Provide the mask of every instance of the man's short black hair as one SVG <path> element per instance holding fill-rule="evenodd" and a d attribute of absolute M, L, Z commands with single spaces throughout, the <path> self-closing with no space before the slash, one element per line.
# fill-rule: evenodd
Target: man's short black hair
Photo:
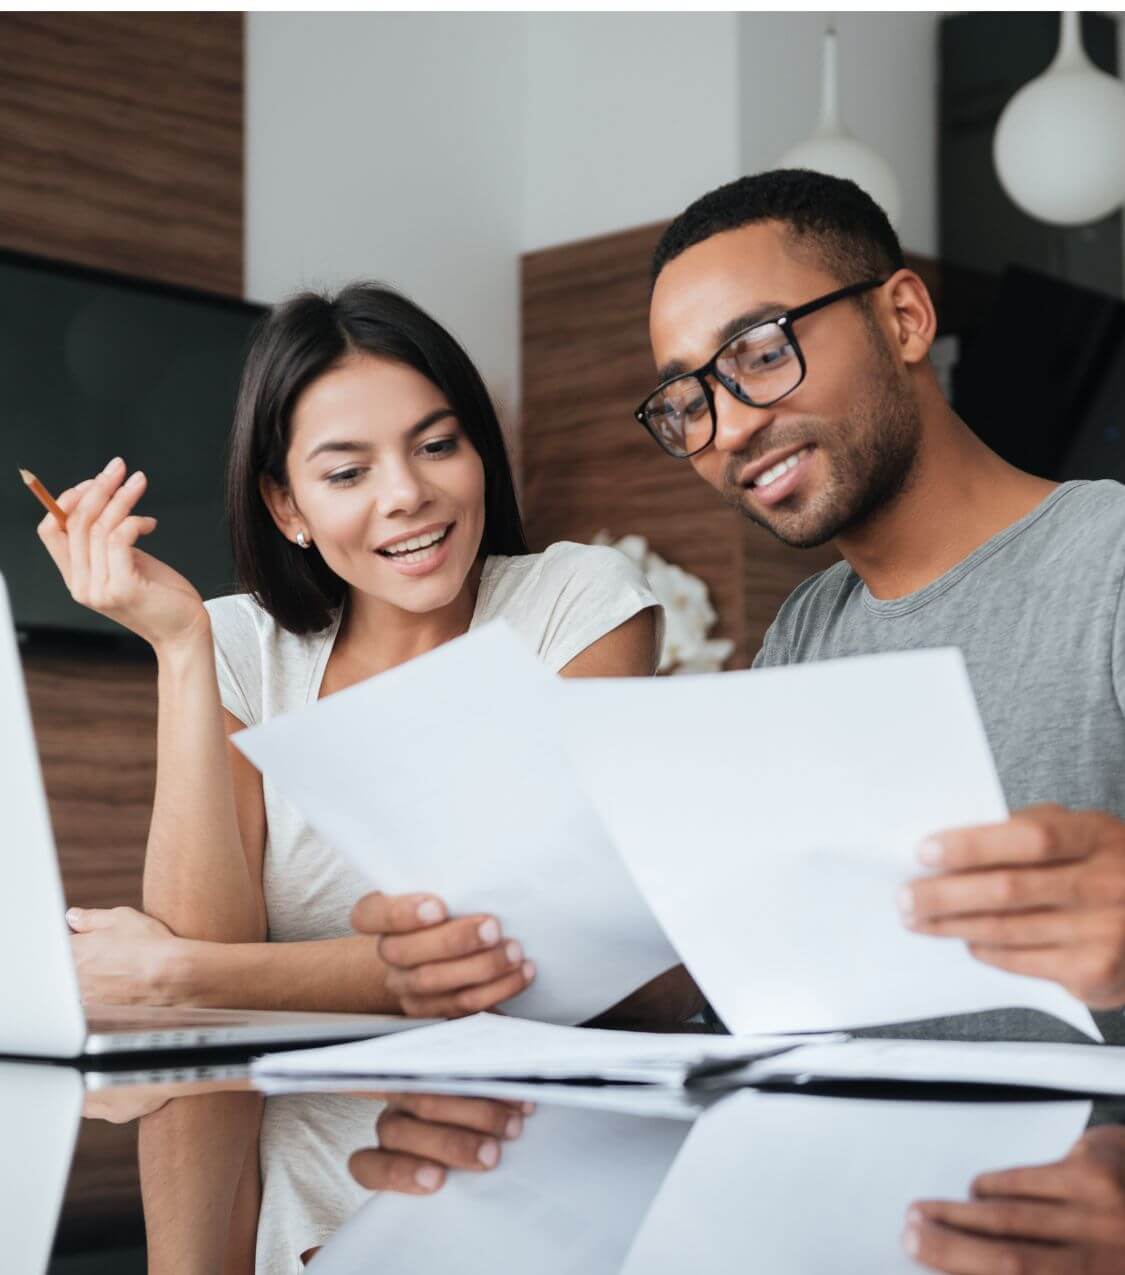
<path fill-rule="evenodd" d="M 844 285 L 870 278 L 886 278 L 904 266 L 903 252 L 896 234 L 881 207 L 853 181 L 802 169 L 778 169 L 743 177 L 717 188 L 695 201 L 671 223 L 660 239 L 652 259 L 650 288 L 668 263 L 689 248 L 714 236 L 752 223 L 775 221 L 784 224 L 797 243 L 805 245 L 824 267 Z"/>

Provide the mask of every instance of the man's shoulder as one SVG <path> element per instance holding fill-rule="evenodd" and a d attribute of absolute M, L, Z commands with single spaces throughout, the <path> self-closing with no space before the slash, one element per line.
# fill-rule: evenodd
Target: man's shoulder
<path fill-rule="evenodd" d="M 790 663 L 794 660 L 797 635 L 806 635 L 820 631 L 828 619 L 862 582 L 846 561 L 841 561 L 814 574 L 799 584 L 782 604 L 766 635 L 762 649 L 755 661 L 756 667 Z"/>

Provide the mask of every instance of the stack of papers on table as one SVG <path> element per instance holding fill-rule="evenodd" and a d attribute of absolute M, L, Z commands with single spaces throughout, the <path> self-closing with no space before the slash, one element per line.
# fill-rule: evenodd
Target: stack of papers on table
<path fill-rule="evenodd" d="M 489 1014 L 479 1015 L 380 1038 L 327 1047 L 268 1055 L 252 1064 L 253 1078 L 337 1077 L 484 1080 L 498 1079 L 589 1080 L 675 1086 L 714 1067 L 731 1067 L 784 1050 L 794 1048 L 813 1037 L 775 1036 L 737 1037 L 705 1034 L 667 1034 L 566 1027 Z"/>
<path fill-rule="evenodd" d="M 1031 1087 L 1083 1094 L 1125 1095 L 1125 1046 L 896 1040 L 849 1038 L 845 1034 L 752 1036 L 631 1032 L 557 1026 L 490 1014 L 480 1015 L 365 1041 L 264 1056 L 251 1066 L 255 1083 L 271 1092 L 377 1080 L 387 1088 L 436 1088 L 484 1095 L 481 1085 L 497 1082 L 597 1082 L 678 1088 L 685 1085 L 717 1089 L 782 1081 L 897 1081 Z"/>

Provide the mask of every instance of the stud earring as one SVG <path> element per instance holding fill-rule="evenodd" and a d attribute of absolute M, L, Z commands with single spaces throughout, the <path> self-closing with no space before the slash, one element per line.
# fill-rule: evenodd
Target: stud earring
<path fill-rule="evenodd" d="M 304 530 L 299 530 L 296 536 L 296 542 L 299 547 L 306 550 L 312 545 Z"/>

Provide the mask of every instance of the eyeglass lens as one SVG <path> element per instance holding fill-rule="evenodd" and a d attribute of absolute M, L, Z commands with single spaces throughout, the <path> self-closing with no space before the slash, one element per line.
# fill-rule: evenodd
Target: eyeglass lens
<path fill-rule="evenodd" d="M 766 322 L 737 336 L 721 349 L 714 361 L 716 378 L 742 401 L 764 406 L 784 396 L 801 383 L 802 367 L 791 337 L 782 325 Z M 645 420 L 664 448 L 675 455 L 687 455 L 705 447 L 711 438 L 713 426 L 709 396 L 700 380 L 693 375 L 677 379 L 654 394 L 644 405 Z"/>

